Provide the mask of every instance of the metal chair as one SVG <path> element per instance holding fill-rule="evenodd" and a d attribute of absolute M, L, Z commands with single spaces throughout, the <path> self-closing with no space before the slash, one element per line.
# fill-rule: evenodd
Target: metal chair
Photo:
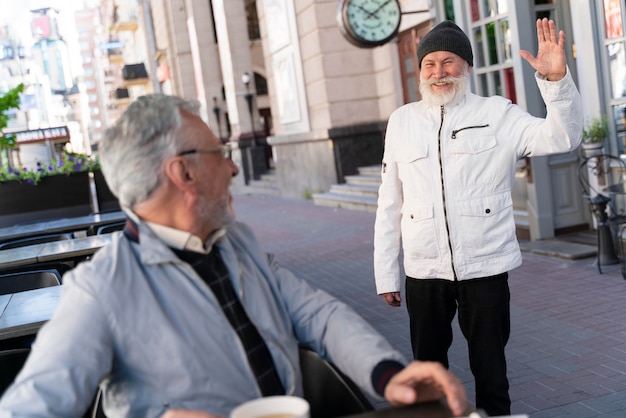
<path fill-rule="evenodd" d="M 126 224 L 126 221 L 121 221 L 117 222 L 114 222 L 107 224 L 95 226 L 91 226 L 87 231 L 87 235 L 98 235 L 110 233 L 123 230 Z"/>
<path fill-rule="evenodd" d="M 23 366 L 30 352 L 30 348 L 18 348 L 20 349 L 4 350 L 0 351 L 0 397 L 13 382 L 15 378 Z"/>
<path fill-rule="evenodd" d="M 48 269 L 46 270 L 36 270 L 10 273 L 0 275 L 0 295 L 9 294 L 46 287 L 61 285 L 61 274 L 56 270 Z"/>
<path fill-rule="evenodd" d="M 300 346 L 300 365 L 302 373 L 304 397 L 310 404 L 310 418 L 333 418 L 373 411 L 374 407 L 353 382 L 334 366 L 320 357 L 316 352 L 305 346 Z M 91 406 L 82 418 L 106 418 L 102 408 L 102 393 L 100 388 Z"/>
<path fill-rule="evenodd" d="M 626 163 L 619 157 L 606 154 L 601 154 L 596 156 L 583 157 L 578 167 L 578 178 L 583 190 L 583 195 L 588 201 L 597 224 L 598 259 L 597 264 L 599 273 L 602 274 L 601 265 L 615 264 L 620 263 L 624 277 L 626 278 L 625 258 L 624 247 L 622 240 L 623 225 L 626 225 L 626 190 L 624 186 L 624 176 L 626 172 Z"/>
<path fill-rule="evenodd" d="M 362 413 L 375 410 L 370 402 L 355 384 L 345 375 L 333 365 L 320 357 L 316 352 L 305 346 L 300 346 L 300 365 L 302 373 L 304 397 L 310 404 L 310 418 L 332 418 Z"/>
<path fill-rule="evenodd" d="M 16 248 L 32 245 L 43 243 L 59 241 L 72 239 L 72 236 L 69 234 L 51 234 L 47 235 L 43 235 L 25 238 L 18 239 L 1 243 L 0 244 L 0 250 Z"/>

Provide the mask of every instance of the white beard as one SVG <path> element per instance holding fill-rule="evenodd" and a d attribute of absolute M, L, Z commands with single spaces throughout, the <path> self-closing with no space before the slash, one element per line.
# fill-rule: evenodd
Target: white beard
<path fill-rule="evenodd" d="M 462 74 L 458 77 L 451 77 L 449 76 L 438 79 L 434 78 L 426 80 L 420 76 L 420 84 L 419 89 L 423 100 L 427 106 L 439 106 L 448 105 L 453 106 L 459 103 L 468 90 L 469 82 L 469 73 L 467 65 L 466 65 Z M 452 84 L 452 89 L 445 92 L 436 92 L 432 90 L 432 85 L 439 82 L 446 82 Z"/>

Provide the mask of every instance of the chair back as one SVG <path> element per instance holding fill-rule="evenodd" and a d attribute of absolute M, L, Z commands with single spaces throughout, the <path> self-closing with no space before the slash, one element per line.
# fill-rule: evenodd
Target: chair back
<path fill-rule="evenodd" d="M 72 236 L 68 234 L 50 234 L 48 235 L 44 235 L 25 238 L 8 241 L 0 244 L 0 250 L 16 248 L 43 243 L 59 241 L 72 239 Z"/>
<path fill-rule="evenodd" d="M 46 270 L 37 270 L 9 273 L 0 275 L 0 295 L 15 293 L 40 288 L 60 285 L 61 281 L 61 276 L 59 272 L 52 269 Z"/>
<path fill-rule="evenodd" d="M 0 351 L 0 397 L 13 382 L 15 378 L 23 366 L 30 352 L 30 348 L 20 348 L 18 349 L 4 350 Z"/>
<path fill-rule="evenodd" d="M 605 203 L 609 211 L 606 216 L 610 218 L 626 215 L 626 191 L 624 187 L 624 176 L 626 173 L 626 164 L 620 157 L 607 154 L 601 154 L 597 156 L 584 157 L 578 167 L 578 178 L 583 190 L 584 196 L 592 203 Z M 595 216 L 602 217 L 600 213 Z"/>
<path fill-rule="evenodd" d="M 345 375 L 333 365 L 323 359 L 315 352 L 309 348 L 300 346 L 300 364 L 303 380 L 304 398 L 310 403 L 310 418 L 331 418 L 362 413 L 375 410 L 370 402 L 355 384 Z"/>
<path fill-rule="evenodd" d="M 96 226 L 91 226 L 88 230 L 86 235 L 98 235 L 110 233 L 123 230 L 126 224 L 126 221 L 121 221 L 117 222 L 114 222 L 107 224 Z"/>

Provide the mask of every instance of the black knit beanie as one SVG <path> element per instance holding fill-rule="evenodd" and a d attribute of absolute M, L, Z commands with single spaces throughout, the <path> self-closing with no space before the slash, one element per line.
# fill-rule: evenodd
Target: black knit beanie
<path fill-rule="evenodd" d="M 470 41 L 464 32 L 452 21 L 443 21 L 431 29 L 420 41 L 417 52 L 418 64 L 420 69 L 423 59 L 428 53 L 439 51 L 446 51 L 451 52 L 461 57 L 471 66 L 473 66 L 473 56 Z"/>

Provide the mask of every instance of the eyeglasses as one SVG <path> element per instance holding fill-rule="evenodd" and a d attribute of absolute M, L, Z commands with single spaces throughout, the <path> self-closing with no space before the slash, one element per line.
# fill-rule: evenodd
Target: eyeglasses
<path fill-rule="evenodd" d="M 181 156 L 199 153 L 217 153 L 221 154 L 223 158 L 227 159 L 231 159 L 232 149 L 229 143 L 221 145 L 207 148 L 200 148 L 183 151 L 176 155 Z"/>

